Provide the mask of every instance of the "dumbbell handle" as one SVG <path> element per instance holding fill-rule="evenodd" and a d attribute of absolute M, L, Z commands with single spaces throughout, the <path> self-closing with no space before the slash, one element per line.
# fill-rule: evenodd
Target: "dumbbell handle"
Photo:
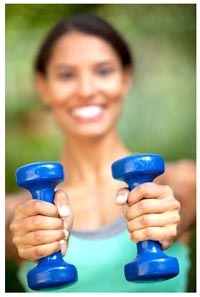
<path fill-rule="evenodd" d="M 36 187 L 32 186 L 29 190 L 31 192 L 32 196 L 33 199 L 40 200 L 54 204 L 54 196 L 55 190 L 54 192 L 55 186 L 54 184 L 49 184 L 49 181 L 42 181 L 42 183 L 37 183 Z M 42 265 L 47 266 L 53 261 L 54 262 L 59 260 L 62 258 L 61 251 L 61 250 L 58 251 L 50 255 L 39 259 L 39 263 Z"/>

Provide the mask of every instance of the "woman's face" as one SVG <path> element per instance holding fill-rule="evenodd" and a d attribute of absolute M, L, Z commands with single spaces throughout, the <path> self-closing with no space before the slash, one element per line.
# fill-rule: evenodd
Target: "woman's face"
<path fill-rule="evenodd" d="M 54 46 L 48 63 L 45 77 L 38 75 L 38 89 L 43 100 L 50 106 L 58 124 L 65 134 L 81 137 L 96 137 L 101 136 L 116 127 L 116 123 L 121 112 L 123 99 L 128 90 L 130 79 L 130 73 L 122 68 L 119 57 L 109 43 L 98 37 L 91 35 L 74 31 L 63 36 L 58 40 Z"/>

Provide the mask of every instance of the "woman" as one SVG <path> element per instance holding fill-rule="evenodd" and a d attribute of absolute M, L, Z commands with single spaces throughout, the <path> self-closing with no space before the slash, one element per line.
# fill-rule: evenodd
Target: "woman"
<path fill-rule="evenodd" d="M 133 70 L 133 62 L 127 45 L 118 33 L 106 22 L 96 17 L 88 15 L 76 15 L 57 24 L 45 39 L 38 54 L 35 65 L 37 89 L 44 104 L 49 107 L 62 133 L 63 143 L 60 160 L 64 167 L 67 178 L 65 182 L 59 185 L 55 195 L 54 205 L 30 199 L 28 194 L 14 195 L 7 200 L 7 216 L 13 236 L 13 240 L 20 258 L 33 262 L 60 249 L 67 262 L 73 263 L 78 268 L 79 280 L 72 287 L 56 288 L 57 292 L 180 292 L 186 290 L 189 265 L 188 245 L 189 241 L 189 232 L 195 223 L 195 165 L 190 161 L 180 161 L 166 166 L 166 172 L 152 183 L 146 183 L 129 192 L 126 184 L 113 179 L 111 175 L 111 165 L 115 160 L 132 154 L 123 144 L 118 134 L 116 126 L 121 113 L 124 99 L 130 87 Z M 140 284 L 125 281 L 123 274 L 123 265 L 130 262 L 136 252 L 134 242 L 149 239 L 159 241 L 163 249 L 167 249 L 167 253 L 178 258 L 180 266 L 180 274 L 176 278 L 163 282 Z M 24 261 L 19 268 L 19 277 L 25 288 L 30 291 L 26 283 L 26 272 L 35 264 Z M 16 258 L 10 237 L 8 238 L 7 243 Z"/>

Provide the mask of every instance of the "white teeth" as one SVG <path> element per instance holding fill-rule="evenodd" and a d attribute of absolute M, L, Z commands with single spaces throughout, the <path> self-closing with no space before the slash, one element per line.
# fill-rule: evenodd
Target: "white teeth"
<path fill-rule="evenodd" d="M 92 106 L 87 106 L 76 108 L 73 110 L 73 114 L 76 116 L 78 116 L 84 118 L 92 118 L 97 116 L 102 112 L 102 108 L 101 106 L 93 105 L 95 106 L 90 105 Z"/>

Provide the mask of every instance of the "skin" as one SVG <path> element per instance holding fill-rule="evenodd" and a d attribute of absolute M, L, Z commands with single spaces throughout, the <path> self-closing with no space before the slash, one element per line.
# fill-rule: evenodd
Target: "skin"
<path fill-rule="evenodd" d="M 118 159 L 131 154 L 124 146 L 118 135 L 116 125 L 122 111 L 123 101 L 129 89 L 132 78 L 130 69 L 123 69 L 118 56 L 110 44 L 99 38 L 91 35 L 74 31 L 60 37 L 54 46 L 47 67 L 46 75 L 38 74 L 36 81 L 38 91 L 43 102 L 50 107 L 53 116 L 62 133 L 63 143 L 60 160 L 64 167 L 67 178 L 65 182 L 59 185 L 55 195 L 54 205 L 41 201 L 30 199 L 29 194 L 14 195 L 7 198 L 7 209 L 8 217 L 12 221 L 9 228 L 12 233 L 12 240 L 16 248 L 13 252 L 13 256 L 35 261 L 60 249 L 63 255 L 66 253 L 72 227 L 77 230 L 95 230 L 114 221 L 122 212 L 125 216 L 130 237 L 135 242 L 150 239 L 159 241 L 164 249 L 170 247 L 173 242 L 178 239 L 187 244 L 189 239 L 188 232 L 195 224 L 195 166 L 193 162 L 184 160 L 173 164 L 167 164 L 165 173 L 156 179 L 154 183 L 146 183 L 137 187 L 131 192 L 127 190 L 127 185 L 112 178 L 110 167 L 112 162 Z M 63 205 L 68 206 L 68 213 L 64 214 L 60 211 Z M 7 239 L 8 245 L 12 246 L 11 239 Z M 82 53 L 80 49 L 84 50 L 84 60 Z M 89 109 L 89 117 L 87 107 L 94 109 Z"/>

